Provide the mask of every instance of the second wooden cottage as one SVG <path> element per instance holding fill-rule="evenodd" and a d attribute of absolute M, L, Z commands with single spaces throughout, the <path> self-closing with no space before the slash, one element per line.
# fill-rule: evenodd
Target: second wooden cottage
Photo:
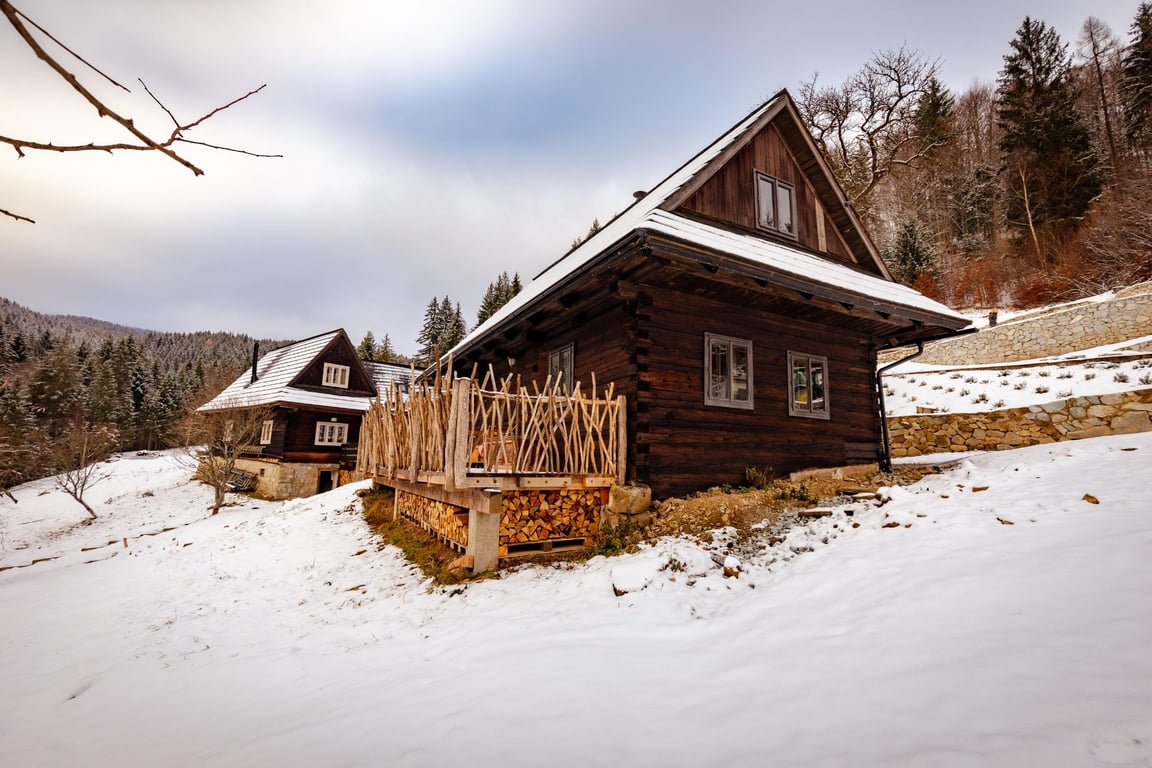
<path fill-rule="evenodd" d="M 949 336 L 970 323 L 966 318 L 893 279 L 802 122 L 793 99 L 783 90 L 634 202 L 614 220 L 541 272 L 522 292 L 452 350 L 457 375 L 467 375 L 474 365 L 543 385 L 548 376 L 567 385 L 596 376 L 598 385 L 610 383 L 627 398 L 627 480 L 648 484 L 656 497 L 678 495 L 711 485 L 743 482 L 747 466 L 779 472 L 876 460 L 883 442 L 876 367 L 878 350 Z"/>
<path fill-rule="evenodd" d="M 199 408 L 200 412 L 263 409 L 267 416 L 257 442 L 244 446 L 244 453 L 236 462 L 236 471 L 250 478 L 256 492 L 264 498 L 281 499 L 305 496 L 330 490 L 351 479 L 363 415 L 380 390 L 396 384 L 406 389 L 410 371 L 402 366 L 360 360 L 344 329 L 337 329 L 267 352 L 216 397 Z"/>

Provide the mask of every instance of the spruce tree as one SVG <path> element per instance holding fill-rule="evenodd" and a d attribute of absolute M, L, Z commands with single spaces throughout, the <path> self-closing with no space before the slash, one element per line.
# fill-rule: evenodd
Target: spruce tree
<path fill-rule="evenodd" d="M 935 252 L 929 235 L 922 225 L 914 219 L 909 218 L 902 221 L 893 244 L 884 251 L 882 255 L 897 279 L 906 284 L 911 285 L 923 274 L 930 273 L 935 264 Z"/>
<path fill-rule="evenodd" d="M 1071 66 L 1066 46 L 1055 31 L 1039 21 L 1026 17 L 1011 44 L 1012 51 L 1004 56 L 1004 67 L 999 75 L 997 120 L 1002 133 L 999 145 L 1003 158 L 1005 179 L 1008 190 L 1007 215 L 1012 222 L 1030 229 L 1039 249 L 1036 230 L 1050 224 L 1074 223 L 1082 217 L 1102 187 L 1101 168 L 1087 126 L 1076 108 L 1077 91 L 1071 76 Z"/>
<path fill-rule="evenodd" d="M 1145 2 L 1140 4 L 1130 30 L 1130 43 L 1125 47 L 1122 58 L 1122 69 L 1120 90 L 1125 120 L 1125 133 L 1132 147 L 1146 154 L 1152 147 L 1152 78 L 1152 4 Z"/>
<path fill-rule="evenodd" d="M 356 349 L 359 359 L 366 361 L 373 361 L 377 360 L 378 350 L 374 335 L 370 329 L 365 335 Z"/>
<path fill-rule="evenodd" d="M 380 342 L 377 348 L 376 359 L 378 362 L 389 363 L 396 363 L 398 359 L 398 355 L 395 350 L 391 341 L 390 336 L 387 332 Z"/>

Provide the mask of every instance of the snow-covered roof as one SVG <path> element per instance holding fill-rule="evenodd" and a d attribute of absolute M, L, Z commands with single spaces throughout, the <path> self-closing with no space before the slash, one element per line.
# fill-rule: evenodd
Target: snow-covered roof
<path fill-rule="evenodd" d="M 712 226 L 661 210 L 657 210 L 648 214 L 637 224 L 637 228 L 659 233 L 699 245 L 781 272 L 802 278 L 808 283 L 826 286 L 840 293 L 847 292 L 857 295 L 864 301 L 870 300 L 951 319 L 963 325 L 969 324 L 969 318 L 907 286 L 871 275 L 848 266 L 781 243 Z"/>
<path fill-rule="evenodd" d="M 371 400 L 368 396 L 342 395 L 335 390 L 331 392 L 318 392 L 288 386 L 335 338 L 344 333 L 341 328 L 269 352 L 259 359 L 257 366 L 257 380 L 251 382 L 251 369 L 246 369 L 236 380 L 210 401 L 197 410 L 206 411 L 280 404 L 346 410 L 366 411 Z"/>
<path fill-rule="evenodd" d="M 361 361 L 367 372 L 372 379 L 376 392 L 382 392 L 391 388 L 394 383 L 398 383 L 403 390 L 410 384 L 412 377 L 412 371 L 410 367 L 396 364 L 367 361 Z"/>
<path fill-rule="evenodd" d="M 966 319 L 949 308 L 899 284 L 797 249 L 756 237 L 737 234 L 695 222 L 664 210 L 672 198 L 728 151 L 736 149 L 753 128 L 773 118 L 788 107 L 789 99 L 786 91 L 781 91 L 680 167 L 588 239 L 546 268 L 516 296 L 464 338 L 449 354 L 463 350 L 543 296 L 556 286 L 639 230 L 645 229 L 670 235 L 809 280 L 894 305 L 922 311 L 954 321 Z"/>

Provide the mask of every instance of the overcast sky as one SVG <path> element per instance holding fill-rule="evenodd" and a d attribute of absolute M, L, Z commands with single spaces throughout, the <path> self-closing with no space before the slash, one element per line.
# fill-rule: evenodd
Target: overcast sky
<path fill-rule="evenodd" d="M 285 157 L 258 159 L 192 147 L 182 151 L 207 172 L 201 178 L 156 153 L 17 155 L 0 147 L 0 206 L 37 219 L 35 226 L 0 218 L 0 295 L 39 311 L 82 315 L 160 331 L 225 330 L 272 338 L 301 338 L 344 326 L 356 343 L 367 330 L 390 335 L 398 351 L 412 353 L 428 300 L 448 293 L 472 323 L 485 286 L 505 269 L 526 280 L 567 249 L 595 217 L 604 222 L 782 86 L 794 90 L 817 71 L 822 81 L 839 83 L 875 51 L 907 45 L 941 61 L 941 78 L 954 90 L 995 78 L 1015 31 L 1026 14 L 1045 21 L 1073 46 L 1085 17 L 1095 14 L 1126 42 L 1137 0 L 971 0 L 963 4 L 897 0 L 785 3 L 760 0 L 402 0 L 106 0 L 21 0 L 22 11 L 134 92 L 123 95 L 77 67 L 85 82 L 144 126 L 164 135 L 171 126 L 135 80 L 140 76 L 180 120 L 190 119 L 265 82 L 265 91 L 208 122 L 189 137 Z M 63 143 L 121 139 L 121 134 L 40 63 L 7 25 L 0 24 L 0 134 Z"/>

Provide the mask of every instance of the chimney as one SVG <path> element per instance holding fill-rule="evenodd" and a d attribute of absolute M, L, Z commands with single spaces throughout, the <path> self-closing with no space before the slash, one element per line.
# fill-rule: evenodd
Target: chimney
<path fill-rule="evenodd" d="M 257 380 L 257 366 L 259 351 L 259 341 L 254 341 L 253 345 L 252 358 L 251 383 L 255 383 Z"/>

